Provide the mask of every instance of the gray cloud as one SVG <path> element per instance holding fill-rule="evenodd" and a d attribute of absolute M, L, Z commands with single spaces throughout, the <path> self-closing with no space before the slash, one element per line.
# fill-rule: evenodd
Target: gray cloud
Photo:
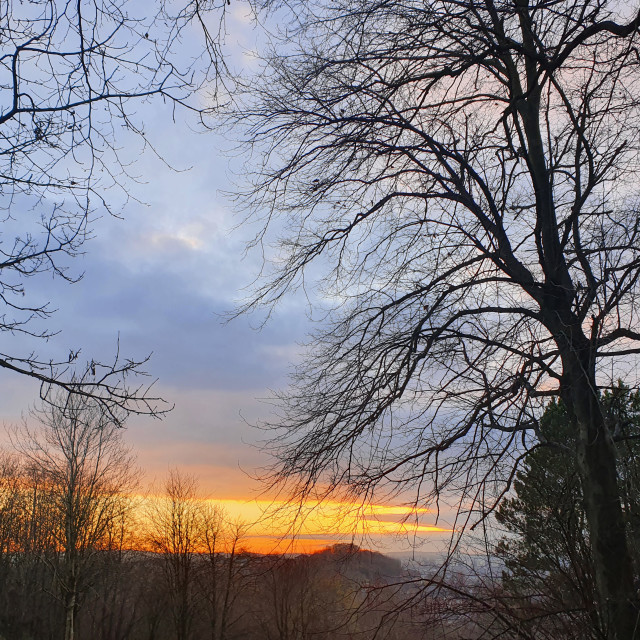
<path fill-rule="evenodd" d="M 95 238 L 86 244 L 86 254 L 70 264 L 73 273 L 85 276 L 73 286 L 47 274 L 30 279 L 27 292 L 33 300 L 49 300 L 58 311 L 45 325 L 61 332 L 47 343 L 11 336 L 3 336 L 8 351 L 27 353 L 34 350 L 44 358 L 66 358 L 70 349 L 82 348 L 80 360 L 111 358 L 119 335 L 121 355 L 138 359 L 154 352 L 147 371 L 159 381 L 156 390 L 177 408 L 162 422 L 141 418 L 132 419 L 127 435 L 150 475 L 164 472 L 169 465 L 187 466 L 203 477 L 205 484 L 228 493 L 246 489 L 250 482 L 241 469 L 249 471 L 266 460 L 258 451 L 245 444 L 263 436 L 246 425 L 270 413 L 270 407 L 255 400 L 286 384 L 286 374 L 307 326 L 304 303 L 291 298 L 260 332 L 251 327 L 261 319 L 244 317 L 225 324 L 220 317 L 230 309 L 260 269 L 254 257 L 242 260 L 244 244 L 256 230 L 246 225 L 232 232 L 237 220 L 218 191 L 229 187 L 228 167 L 234 164 L 214 151 L 225 143 L 215 136 L 192 136 L 186 123 L 179 123 L 159 136 L 159 150 L 179 168 L 194 166 L 190 171 L 174 172 L 151 154 L 144 154 L 133 168 L 147 181 L 130 185 L 135 199 L 118 203 L 118 193 L 114 193 L 115 210 L 123 212 L 124 221 L 106 215 L 92 222 Z M 0 418 L 14 423 L 37 397 L 37 384 L 0 371 L 5 397 L 0 406 Z M 149 131 L 158 134 L 162 114 L 149 112 Z M 123 157 L 136 157 L 140 147 L 124 142 Z"/>

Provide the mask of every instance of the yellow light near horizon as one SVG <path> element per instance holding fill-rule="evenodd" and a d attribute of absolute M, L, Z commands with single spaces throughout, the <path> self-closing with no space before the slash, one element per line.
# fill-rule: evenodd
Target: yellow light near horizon
<path fill-rule="evenodd" d="M 368 505 L 364 507 L 351 503 L 328 501 L 321 503 L 310 502 L 302 506 L 281 501 L 263 501 L 211 500 L 222 507 L 229 514 L 252 523 L 247 532 L 253 538 L 266 537 L 273 539 L 282 538 L 290 542 L 292 538 L 297 538 L 297 545 L 318 547 L 312 539 L 304 539 L 299 536 L 316 536 L 329 544 L 337 542 L 336 538 L 326 539 L 326 536 L 349 538 L 357 538 L 371 536 L 402 536 L 423 534 L 450 533 L 451 529 L 422 523 L 417 519 L 432 512 L 425 508 L 417 509 L 395 505 Z M 383 520 L 378 518 L 394 516 L 395 520 Z"/>
<path fill-rule="evenodd" d="M 401 536 L 405 539 L 412 536 L 451 533 L 451 529 L 420 522 L 421 517 L 432 513 L 430 509 L 381 504 L 363 505 L 338 501 L 308 502 L 303 505 L 284 501 L 219 499 L 200 499 L 204 503 L 222 507 L 227 522 L 241 524 L 244 534 L 240 545 L 246 550 L 259 553 L 312 552 L 341 541 L 365 539 L 369 537 L 386 538 L 391 542 L 394 536 Z M 161 500 L 163 496 L 140 496 L 142 511 L 144 503 L 150 500 Z"/>

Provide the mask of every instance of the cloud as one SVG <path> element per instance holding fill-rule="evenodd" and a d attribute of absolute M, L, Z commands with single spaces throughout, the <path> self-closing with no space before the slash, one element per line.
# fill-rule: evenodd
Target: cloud
<path fill-rule="evenodd" d="M 71 263 L 72 273 L 85 275 L 78 283 L 70 284 L 46 274 L 28 280 L 30 300 L 49 301 L 57 311 L 43 326 L 60 333 L 47 342 L 13 336 L 4 336 L 9 349 L 25 354 L 35 351 L 45 359 L 66 359 L 70 349 L 82 349 L 79 361 L 111 359 L 119 339 L 120 354 L 137 360 L 153 354 L 147 367 L 152 379 L 159 378 L 155 390 L 177 407 L 163 422 L 140 418 L 132 419 L 125 437 L 137 450 L 148 477 L 163 476 L 171 464 L 199 474 L 207 490 L 218 495 L 248 495 L 252 482 L 245 471 L 252 472 L 267 459 L 249 444 L 264 436 L 245 424 L 267 416 L 272 409 L 255 399 L 267 397 L 269 389 L 286 386 L 289 360 L 295 357 L 307 323 L 303 304 L 293 301 L 277 311 L 272 321 L 261 331 L 254 329 L 255 319 L 244 317 L 226 324 L 221 317 L 232 309 L 242 287 L 249 283 L 260 268 L 253 258 L 242 260 L 244 244 L 255 231 L 249 224 L 232 233 L 236 221 L 228 204 L 217 193 L 226 187 L 226 160 L 215 152 L 216 138 L 191 135 L 183 122 L 160 135 L 159 149 L 180 169 L 193 165 L 193 171 L 173 171 L 151 154 L 144 155 L 134 168 L 148 181 L 130 185 L 133 196 L 122 209 L 124 221 L 107 215 L 92 222 L 95 238 L 86 244 L 86 253 Z M 0 372 L 5 397 L 0 408 L 0 419 L 13 422 L 37 399 L 38 385 L 27 379 Z M 158 116 L 149 111 L 148 128 L 158 133 Z M 122 154 L 135 156 L 136 147 L 125 145 Z"/>

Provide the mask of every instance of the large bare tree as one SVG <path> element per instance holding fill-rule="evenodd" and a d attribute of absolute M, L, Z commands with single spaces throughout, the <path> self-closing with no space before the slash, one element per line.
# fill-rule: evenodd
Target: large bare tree
<path fill-rule="evenodd" d="M 624 433 L 604 419 L 601 390 L 634 373 L 640 348 L 637 301 L 640 270 L 639 148 L 640 142 L 639 8 L 636 2 L 504 0 L 407 0 L 403 2 L 346 0 L 279 3 L 296 7 L 291 20 L 276 38 L 260 78 L 249 88 L 244 118 L 256 154 L 264 154 L 246 200 L 251 215 L 264 215 L 266 228 L 256 241 L 266 248 L 275 233 L 281 237 L 265 269 L 266 278 L 247 307 L 277 302 L 285 292 L 315 282 L 326 319 L 314 335 L 290 391 L 283 396 L 282 431 L 276 441 L 279 479 L 293 479 L 301 495 L 342 486 L 363 499 L 382 491 L 413 496 L 419 506 L 445 493 L 457 495 L 464 513 L 455 526 L 486 517 L 509 486 L 521 455 L 544 442 L 537 429 L 543 406 L 550 397 L 561 396 L 576 436 L 577 453 L 603 619 L 611 639 L 638 637 L 638 609 L 617 481 L 614 441 Z"/>
<path fill-rule="evenodd" d="M 57 332 L 49 320 L 56 306 L 31 294 L 27 280 L 45 273 L 73 282 L 80 278 L 70 259 L 83 252 L 95 218 L 106 212 L 121 214 L 112 201 L 126 202 L 133 178 L 120 144 L 129 144 L 136 134 L 142 146 L 152 145 L 138 111 L 141 101 L 161 100 L 201 116 L 205 102 L 197 92 L 206 91 L 211 105 L 221 59 L 219 30 L 225 1 L 132 3 L 128 0 L 81 0 L 72 3 L 61 0 L 36 0 L 20 3 L 3 0 L 0 4 L 0 282 L 0 329 L 7 345 L 0 348 L 0 367 L 37 379 L 42 385 L 41 396 L 47 396 L 51 383 L 72 392 L 93 395 L 117 416 L 117 407 L 153 413 L 162 405 L 144 387 L 127 386 L 122 380 L 139 372 L 143 364 L 116 356 L 112 362 L 93 362 L 80 376 L 72 369 L 79 352 L 74 350 L 57 361 L 38 356 L 31 341 L 20 350 L 8 336 L 18 334 L 49 340 Z"/>

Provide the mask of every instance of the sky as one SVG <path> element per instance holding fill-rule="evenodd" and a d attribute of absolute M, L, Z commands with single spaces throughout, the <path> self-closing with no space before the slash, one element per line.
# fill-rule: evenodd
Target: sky
<path fill-rule="evenodd" d="M 50 299 L 57 311 L 47 326 L 60 332 L 46 345 L 36 345 L 40 353 L 64 354 L 81 347 L 81 360 L 109 358 L 119 341 L 120 353 L 134 359 L 153 354 L 146 368 L 155 382 L 154 391 L 175 407 L 162 421 L 136 415 L 128 423 L 125 439 L 135 450 L 147 486 L 161 484 L 170 467 L 198 477 L 203 497 L 221 501 L 233 516 L 254 521 L 270 504 L 257 477 L 270 461 L 264 450 L 264 433 L 251 426 L 272 415 L 271 405 L 266 401 L 272 390 L 286 387 L 288 374 L 300 355 L 300 344 L 311 326 L 306 299 L 293 296 L 284 301 L 264 327 L 260 316 L 244 316 L 227 323 L 224 318 L 243 296 L 260 269 L 260 255 L 242 255 L 256 228 L 242 224 L 231 199 L 226 195 L 242 181 L 242 164 L 231 132 L 196 133 L 194 123 L 179 113 L 174 123 L 169 106 L 156 103 L 141 107 L 148 137 L 173 168 L 150 152 L 140 154 L 139 140 L 121 138 L 123 158 L 136 161 L 130 171 L 140 177 L 129 185 L 133 198 L 122 209 L 122 218 L 103 216 L 93 222 L 94 237 L 71 268 L 83 278 L 73 285 L 47 275 L 29 281 L 30 294 L 41 300 Z M 236 68 L 250 74 L 256 67 L 251 54 L 256 36 L 244 6 L 235 3 L 227 23 L 229 56 Z M 0 408 L 0 419 L 6 426 L 18 422 L 37 398 L 38 388 L 31 381 L 0 370 L 0 386 L 5 390 Z M 414 533 L 394 525 L 407 511 L 377 508 L 365 528 L 370 542 L 384 549 L 404 548 Z M 300 537 L 318 544 L 348 538 L 357 527 L 323 516 L 305 525 Z M 264 523 L 250 534 L 257 540 L 277 540 L 278 526 Z M 432 514 L 422 513 L 418 521 L 423 528 L 433 523 Z M 399 539 L 389 535 L 391 530 L 399 532 Z M 417 532 L 429 536 L 430 528 Z"/>

